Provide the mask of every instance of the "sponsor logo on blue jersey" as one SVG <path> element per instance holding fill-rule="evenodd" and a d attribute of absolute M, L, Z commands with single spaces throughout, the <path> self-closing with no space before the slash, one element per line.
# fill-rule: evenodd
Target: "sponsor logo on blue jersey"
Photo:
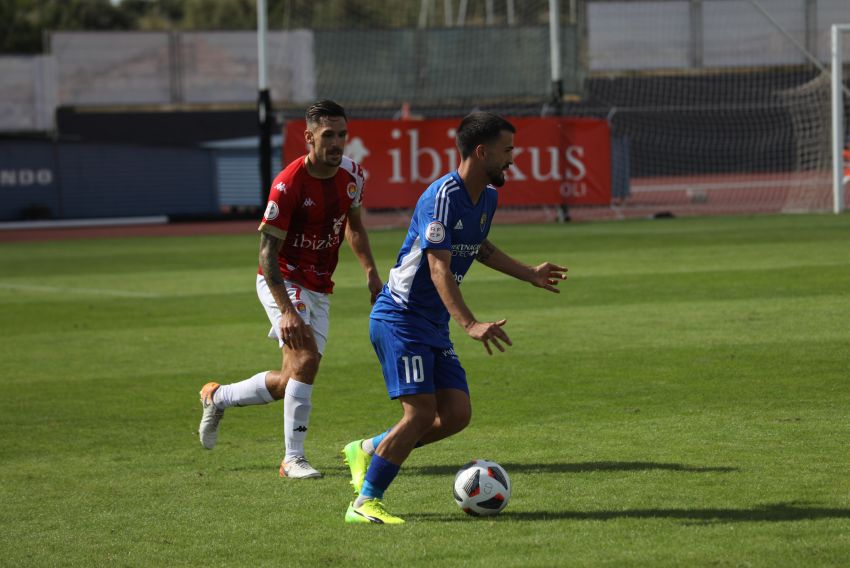
<path fill-rule="evenodd" d="M 474 205 L 461 179 L 455 172 L 440 178 L 430 185 L 420 197 L 413 214 L 408 232 L 399 252 L 396 265 L 392 268 L 384 290 L 371 314 L 377 319 L 404 322 L 415 325 L 423 321 L 442 327 L 447 325 L 449 316 L 430 277 L 430 267 L 425 250 L 447 250 L 451 252 L 451 271 L 455 282 L 461 283 L 479 251 L 481 244 L 488 234 L 498 196 L 496 189 L 488 186 Z"/>

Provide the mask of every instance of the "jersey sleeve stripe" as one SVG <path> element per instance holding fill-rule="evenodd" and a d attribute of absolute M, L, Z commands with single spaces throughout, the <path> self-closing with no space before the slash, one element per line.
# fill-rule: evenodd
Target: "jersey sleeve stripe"
<path fill-rule="evenodd" d="M 450 200 L 450 195 L 454 192 L 458 190 L 457 186 L 447 190 L 445 194 L 443 211 L 441 215 L 440 220 L 444 225 L 448 225 L 449 210 Z"/>
<path fill-rule="evenodd" d="M 444 197 L 444 190 L 448 181 L 448 180 L 442 184 L 438 190 L 435 198 L 433 216 L 435 219 L 439 219 L 442 208 L 443 201 Z"/>
<path fill-rule="evenodd" d="M 449 179 L 438 189 L 435 205 L 434 217 L 445 225 L 447 223 L 449 206 L 449 194 L 458 189 L 457 185 L 453 179 Z"/>

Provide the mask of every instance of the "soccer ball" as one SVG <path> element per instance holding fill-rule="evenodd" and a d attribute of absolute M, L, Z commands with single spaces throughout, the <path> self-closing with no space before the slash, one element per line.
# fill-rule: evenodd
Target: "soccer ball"
<path fill-rule="evenodd" d="M 507 472 L 497 463 L 481 459 L 477 459 L 463 466 L 458 472 L 455 478 L 453 491 L 455 500 L 464 512 L 473 516 L 489 516 L 498 514 L 506 507 L 511 495 L 511 484 Z"/>

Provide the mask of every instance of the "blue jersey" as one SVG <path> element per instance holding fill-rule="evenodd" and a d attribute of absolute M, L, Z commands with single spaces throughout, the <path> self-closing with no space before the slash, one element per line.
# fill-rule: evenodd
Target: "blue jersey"
<path fill-rule="evenodd" d="M 415 208 L 407 235 L 398 256 L 396 265 L 391 269 L 388 280 L 377 300 L 371 314 L 373 319 L 403 324 L 408 328 L 426 335 L 437 334 L 433 339 L 438 343 L 448 342 L 448 322 L 450 317 L 431 279 L 430 268 L 424 250 L 450 250 L 452 255 L 450 268 L 456 282 L 460 284 L 474 261 L 481 244 L 488 235 L 497 204 L 498 194 L 495 188 L 488 185 L 479 197 L 478 202 L 473 204 L 461 178 L 456 171 L 434 181 L 420 197 Z M 423 336 L 423 342 L 432 343 Z"/>

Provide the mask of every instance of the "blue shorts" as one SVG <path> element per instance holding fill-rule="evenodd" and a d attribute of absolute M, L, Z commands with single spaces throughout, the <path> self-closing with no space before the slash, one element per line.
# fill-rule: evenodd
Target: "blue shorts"
<path fill-rule="evenodd" d="M 437 346 L 422 342 L 422 338 L 401 326 L 381 320 L 370 319 L 370 338 L 381 365 L 389 397 L 394 400 L 400 396 L 433 393 L 439 389 L 455 388 L 469 394 L 466 375 L 450 342 L 441 346 Z"/>

